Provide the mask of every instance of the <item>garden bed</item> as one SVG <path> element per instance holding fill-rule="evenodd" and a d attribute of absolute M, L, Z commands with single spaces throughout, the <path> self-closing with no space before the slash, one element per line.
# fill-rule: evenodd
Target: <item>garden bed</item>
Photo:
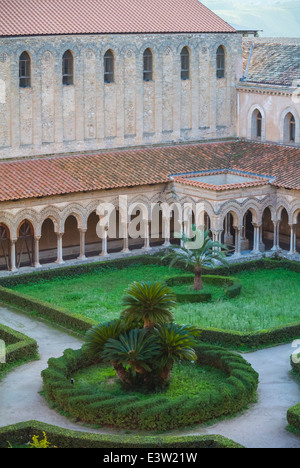
<path fill-rule="evenodd" d="M 214 300 L 218 301 L 224 299 L 231 299 L 240 295 L 242 288 L 242 284 L 237 278 L 224 276 L 212 275 L 203 275 L 202 278 L 204 286 L 203 290 L 197 291 L 193 289 L 193 282 L 194 276 L 190 275 L 186 275 L 182 276 L 177 276 L 165 279 L 168 286 L 172 287 L 176 295 L 177 303 L 197 303 L 210 302 Z"/>
<path fill-rule="evenodd" d="M 0 340 L 4 341 L 5 347 L 5 363 L 0 363 L 0 379 L 14 366 L 19 365 L 30 360 L 37 359 L 38 353 L 38 347 L 36 341 L 33 339 L 4 325 L 0 324 Z"/>
<path fill-rule="evenodd" d="M 198 388 L 187 390 L 184 382 L 182 392 L 172 390 L 171 396 L 164 392 L 152 394 L 133 392 L 124 393 L 116 390 L 114 385 L 110 388 L 108 384 L 104 387 L 100 385 L 97 392 L 97 385 L 82 382 L 76 385 L 76 380 L 79 376 L 78 372 L 100 363 L 93 361 L 81 350 L 66 350 L 61 358 L 49 359 L 48 366 L 42 373 L 46 398 L 55 403 L 57 408 L 86 423 L 104 425 L 126 429 L 134 429 L 150 431 L 164 431 L 201 423 L 223 416 L 235 414 L 244 408 L 255 399 L 258 382 L 258 375 L 246 361 L 240 356 L 222 349 L 200 344 L 196 348 L 198 372 L 199 379 Z M 203 372 L 202 380 L 205 381 L 205 366 L 209 366 L 214 372 L 211 382 L 204 384 L 201 380 L 201 368 Z M 114 378 L 109 373 L 107 378 Z M 71 378 L 75 381 L 72 385 Z"/>
<path fill-rule="evenodd" d="M 27 445 L 35 434 L 39 439 L 44 437 L 44 431 L 51 445 L 60 448 L 82 448 L 141 449 L 145 448 L 156 449 L 164 448 L 174 450 L 179 449 L 222 448 L 245 448 L 231 440 L 219 435 L 174 436 L 149 436 L 123 435 L 108 435 L 69 430 L 37 421 L 28 421 L 5 427 L 0 428 L 0 448 L 9 448 L 9 443 L 13 446 Z"/>
<path fill-rule="evenodd" d="M 205 271 L 205 275 L 232 276 L 242 284 L 241 294 L 235 298 L 200 304 L 179 304 L 175 312 L 176 323 L 188 323 L 199 326 L 202 331 L 201 340 L 226 346 L 235 349 L 255 349 L 289 341 L 300 337 L 300 315 L 299 311 L 300 291 L 299 279 L 300 263 L 283 260 L 262 259 L 262 260 L 232 265 L 228 268 L 222 267 Z M 43 272 L 4 278 L 0 279 L 0 301 L 37 315 L 69 329 L 83 334 L 93 325 L 118 317 L 122 307 L 121 299 L 125 290 L 132 281 L 147 280 L 166 281 L 172 271 L 157 257 L 147 256 L 104 262 L 96 264 L 64 268 Z M 182 269 L 172 270 L 174 277 L 187 275 L 186 271 Z"/>

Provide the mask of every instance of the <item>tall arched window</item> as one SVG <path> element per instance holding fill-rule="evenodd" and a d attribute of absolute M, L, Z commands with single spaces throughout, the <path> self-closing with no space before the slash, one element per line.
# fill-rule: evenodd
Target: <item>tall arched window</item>
<path fill-rule="evenodd" d="M 113 83 L 114 81 L 114 56 L 111 50 L 109 50 L 105 53 L 104 58 L 104 82 L 107 83 Z"/>
<path fill-rule="evenodd" d="M 289 121 L 289 137 L 290 141 L 294 143 L 296 138 L 296 125 L 295 118 L 292 114 Z"/>
<path fill-rule="evenodd" d="M 151 51 L 148 47 L 144 52 L 143 57 L 143 80 L 146 81 L 152 81 L 153 79 L 153 56 Z"/>
<path fill-rule="evenodd" d="M 72 52 L 69 50 L 64 53 L 62 61 L 62 67 L 63 85 L 73 85 L 74 83 L 74 61 Z"/>
<path fill-rule="evenodd" d="M 190 58 L 189 51 L 187 47 L 184 47 L 181 52 L 181 78 L 182 80 L 186 80 L 190 78 Z"/>
<path fill-rule="evenodd" d="M 263 118 L 261 112 L 257 109 L 253 112 L 252 117 L 252 139 L 262 139 L 263 135 Z"/>
<path fill-rule="evenodd" d="M 26 88 L 31 86 L 31 60 L 29 55 L 27 52 L 23 52 L 20 57 L 19 62 L 19 86 L 22 88 Z"/>
<path fill-rule="evenodd" d="M 217 51 L 216 62 L 216 75 L 218 79 L 224 78 L 225 76 L 225 51 L 223 46 L 220 46 Z"/>

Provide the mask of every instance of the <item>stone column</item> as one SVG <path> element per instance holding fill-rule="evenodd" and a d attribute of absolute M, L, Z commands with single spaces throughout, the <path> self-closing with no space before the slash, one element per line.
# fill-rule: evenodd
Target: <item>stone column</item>
<path fill-rule="evenodd" d="M 80 254 L 78 258 L 78 260 L 84 260 L 86 259 L 85 250 L 85 236 L 87 229 L 79 229 L 80 237 Z"/>
<path fill-rule="evenodd" d="M 170 230 L 170 218 L 168 215 L 167 217 L 163 217 L 164 234 L 164 238 L 165 240 L 163 246 L 166 247 L 170 246 L 170 239 L 171 235 Z"/>
<path fill-rule="evenodd" d="M 274 251 L 280 250 L 279 249 L 279 232 L 280 222 L 278 219 L 277 221 L 273 221 L 274 227 L 274 235 L 273 246 L 271 250 Z"/>
<path fill-rule="evenodd" d="M 148 219 L 144 219 L 143 221 L 144 225 L 144 245 L 143 250 L 151 250 L 150 244 L 149 229 L 149 224 Z"/>
<path fill-rule="evenodd" d="M 34 267 L 36 268 L 40 268 L 41 266 L 39 260 L 39 243 L 41 236 L 35 236 L 34 239 Z"/>
<path fill-rule="evenodd" d="M 224 239 L 224 243 L 227 245 L 232 245 L 233 243 L 233 237 L 230 232 L 230 213 L 228 213 L 225 218 L 225 228 Z"/>
<path fill-rule="evenodd" d="M 237 257 L 241 256 L 241 232 L 243 228 L 242 226 L 234 226 L 235 232 L 235 251 L 234 256 Z"/>
<path fill-rule="evenodd" d="M 100 255 L 103 257 L 105 257 L 109 256 L 108 251 L 108 226 L 105 226 L 104 229 L 103 233 L 102 246 L 102 251 Z"/>
<path fill-rule="evenodd" d="M 64 234 L 65 233 L 57 233 L 57 259 L 55 263 L 59 264 L 63 264 L 64 263 L 63 256 L 62 242 L 62 238 Z"/>
<path fill-rule="evenodd" d="M 297 253 L 296 248 L 296 225 L 290 224 L 290 231 L 291 229 L 290 236 L 290 249 L 289 254 L 292 255 L 296 254 Z"/>
<path fill-rule="evenodd" d="M 14 272 L 18 270 L 16 266 L 16 247 L 17 239 L 11 239 L 10 242 L 10 271 Z"/>
<path fill-rule="evenodd" d="M 254 230 L 253 248 L 252 254 L 256 254 L 260 253 L 260 237 L 261 225 L 257 224 L 253 224 Z"/>
<path fill-rule="evenodd" d="M 130 251 L 129 246 L 128 229 L 128 224 L 129 223 L 125 222 L 123 224 L 123 248 L 122 253 L 129 253 Z"/>
<path fill-rule="evenodd" d="M 217 230 L 213 230 L 212 233 L 212 238 L 213 242 L 217 242 L 221 243 L 221 241 L 223 230 L 219 230 L 221 229 Z M 221 248 L 219 247 L 214 247 L 214 250 L 217 251 L 221 251 Z"/>

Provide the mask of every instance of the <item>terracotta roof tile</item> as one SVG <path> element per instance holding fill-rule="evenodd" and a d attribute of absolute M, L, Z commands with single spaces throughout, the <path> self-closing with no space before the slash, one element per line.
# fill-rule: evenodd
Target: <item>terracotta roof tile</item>
<path fill-rule="evenodd" d="M 197 0 L 1 0 L 0 31 L 0 36 L 21 36 L 70 34 L 108 34 L 139 33 L 204 32 L 220 32 L 231 33 L 236 31 L 229 25 Z"/>
<path fill-rule="evenodd" d="M 272 178 L 271 184 L 278 187 L 300 190 L 300 148 L 286 147 L 277 145 L 256 143 L 245 141 L 226 142 L 169 146 L 126 150 L 88 154 L 61 155 L 20 160 L 0 162 L 0 201 L 16 200 L 65 194 L 162 183 L 169 182 L 171 174 L 189 174 L 194 172 L 223 170 L 240 171 L 250 174 L 263 175 Z"/>

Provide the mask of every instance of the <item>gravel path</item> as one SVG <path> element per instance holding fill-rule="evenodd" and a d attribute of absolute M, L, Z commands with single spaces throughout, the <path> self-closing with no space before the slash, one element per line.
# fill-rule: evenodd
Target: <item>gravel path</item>
<path fill-rule="evenodd" d="M 242 414 L 234 418 L 225 420 L 210 426 L 195 428 L 191 431 L 177 431 L 172 434 L 219 434 L 234 440 L 248 448 L 300 448 L 300 438 L 286 431 L 286 412 L 288 408 L 300 402 L 300 388 L 290 375 L 290 356 L 295 349 L 289 344 L 245 354 L 245 358 L 260 375 L 260 382 L 258 392 L 258 401 Z M 0 307 L 0 322 L 35 339 L 38 343 L 39 348 L 40 360 L 28 363 L 11 371 L 0 383 L 0 427 L 23 421 L 35 420 L 75 430 L 103 433 L 122 433 L 119 431 L 90 429 L 70 421 L 49 408 L 43 397 L 39 393 L 42 388 L 41 371 L 47 367 L 47 360 L 51 357 L 60 357 L 66 348 L 79 349 L 83 341 L 65 332 L 60 328 L 52 326 L 47 323 L 4 307 Z"/>

